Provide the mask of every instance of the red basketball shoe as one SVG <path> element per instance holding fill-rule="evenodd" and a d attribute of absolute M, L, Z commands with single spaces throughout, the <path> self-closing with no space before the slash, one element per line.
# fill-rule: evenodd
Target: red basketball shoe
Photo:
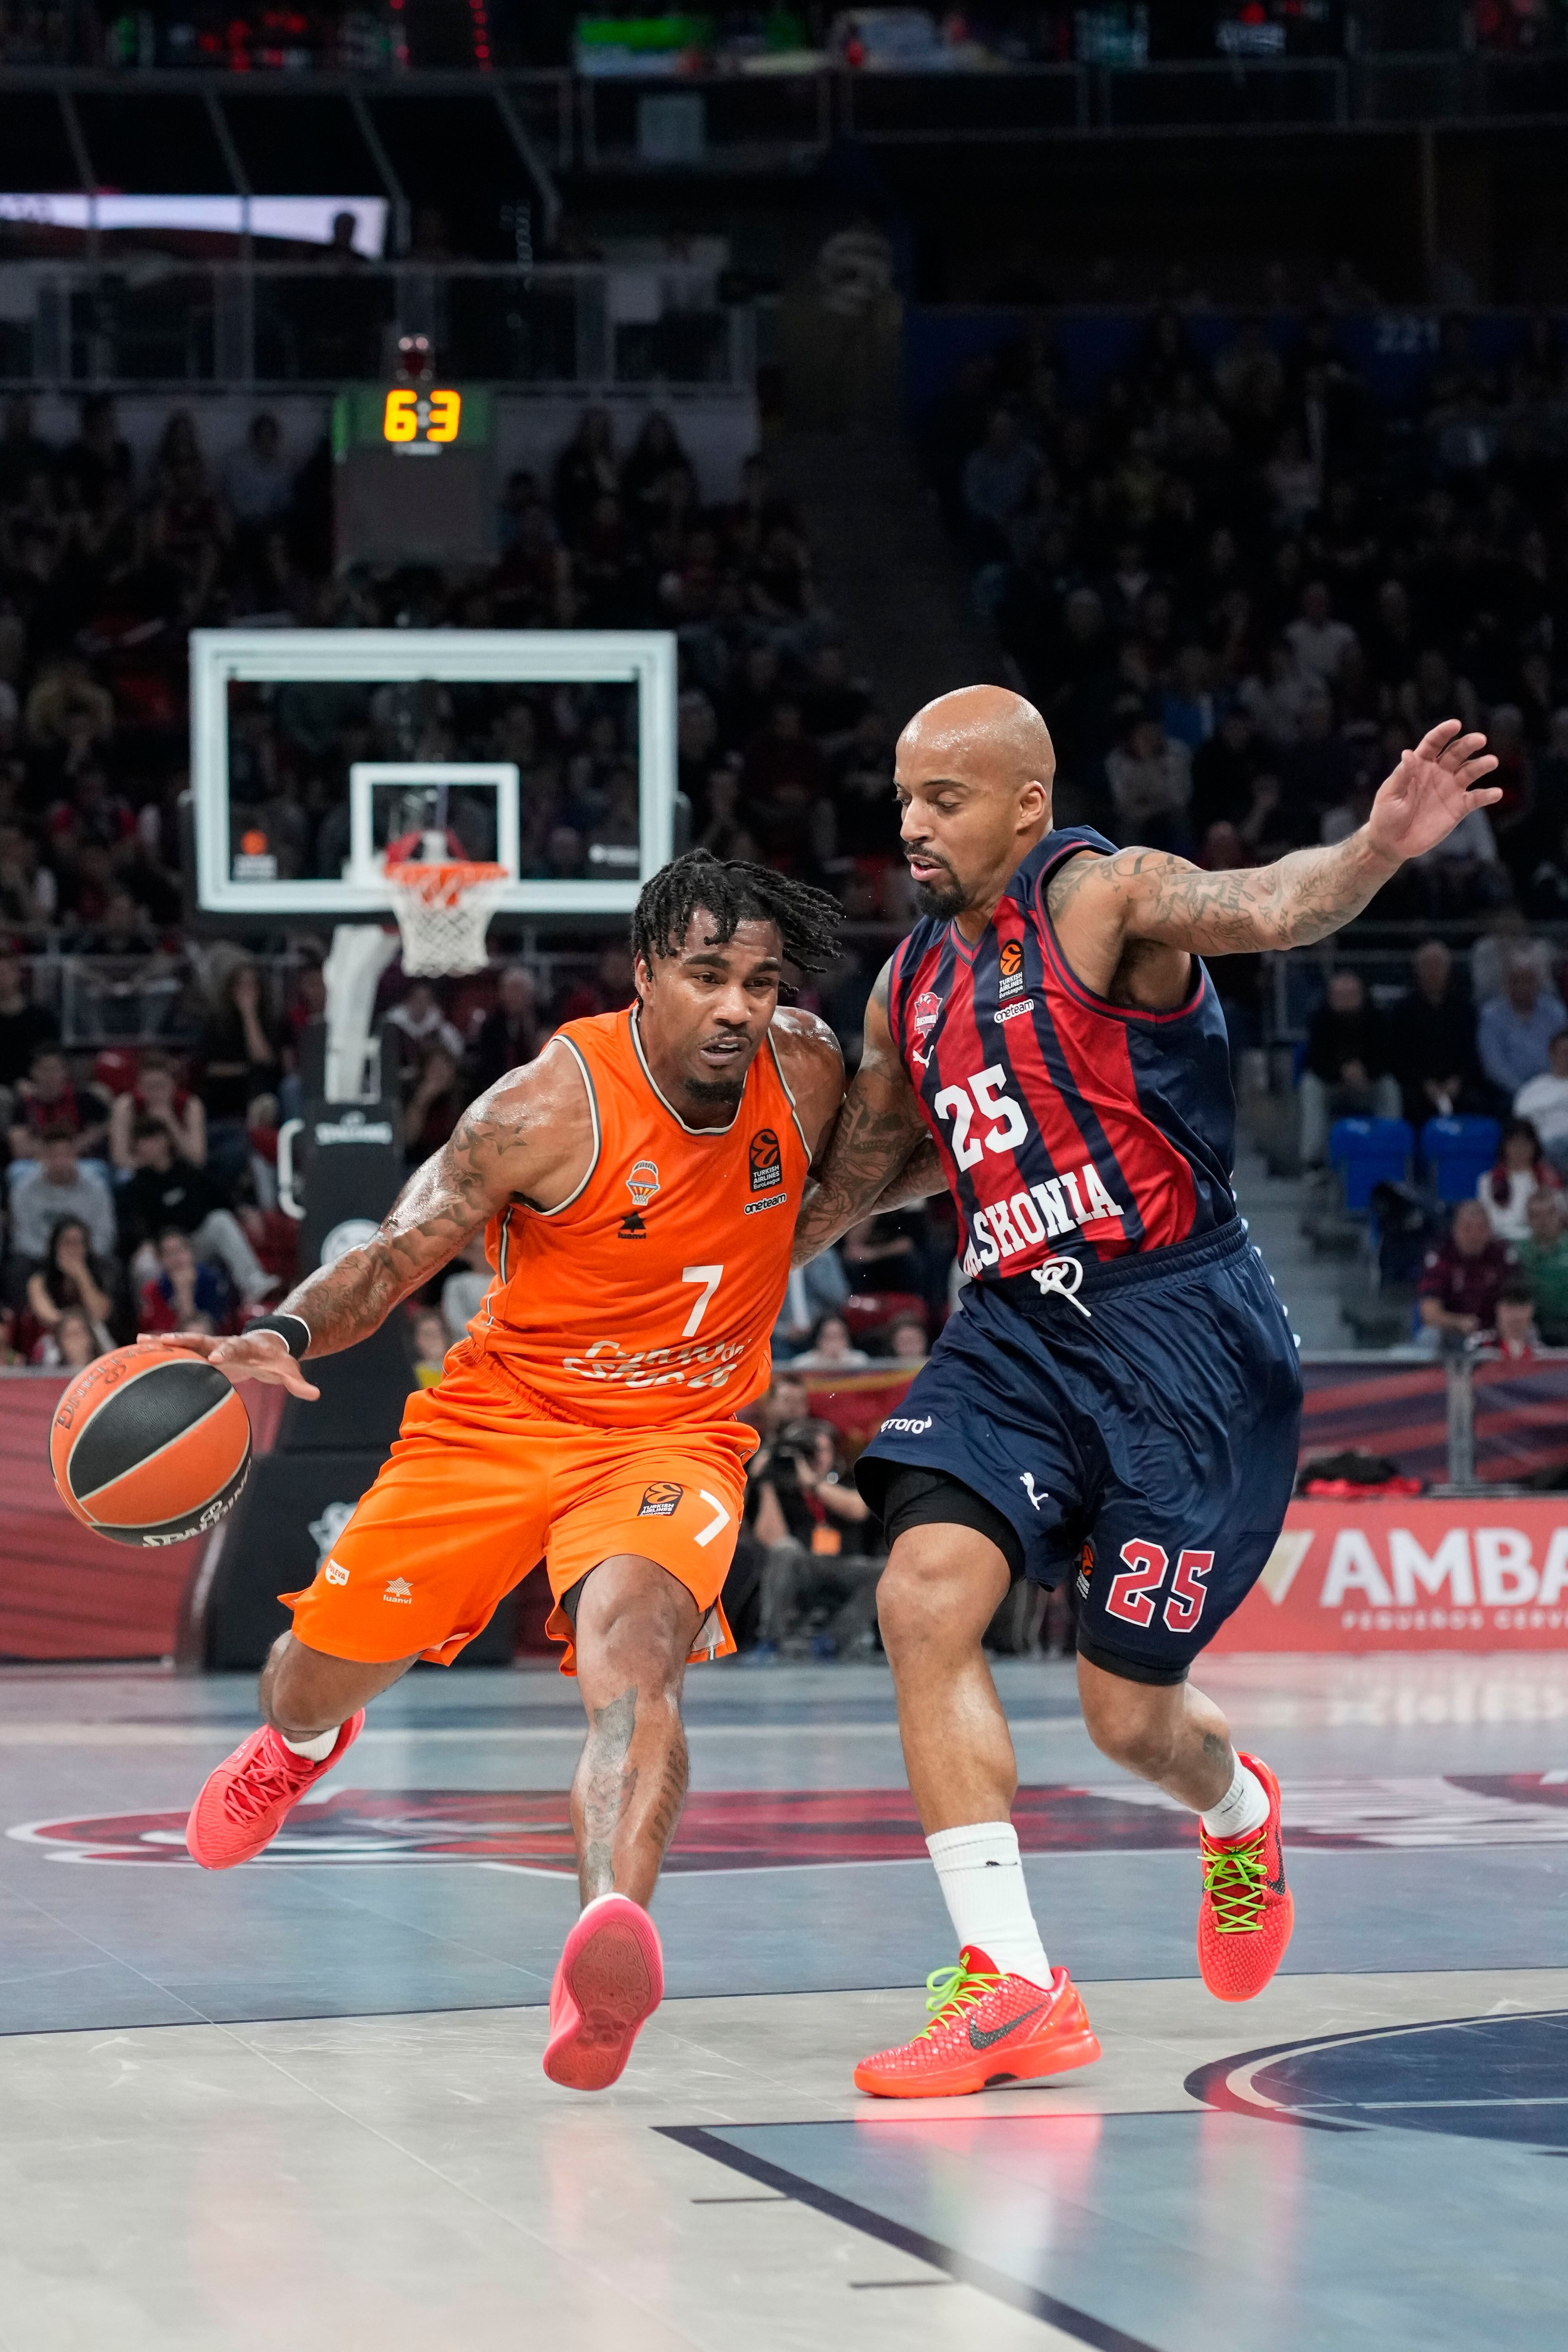
<path fill-rule="evenodd" d="M 1223 2000 L 1237 2002 L 1253 1998 L 1270 1981 L 1287 1949 L 1293 1928 L 1293 1900 L 1286 1884 L 1282 1855 L 1280 1790 L 1273 1773 L 1258 1758 L 1242 1754 L 1238 1759 L 1258 1778 L 1268 1798 L 1268 1817 L 1260 1829 L 1227 1841 L 1212 1838 L 1199 1820 L 1204 1888 L 1197 1927 L 1197 1952 L 1203 1979 L 1211 1992 Z"/>
<path fill-rule="evenodd" d="M 269 1725 L 256 1730 L 209 1776 L 188 1817 L 185 1843 L 193 1858 L 206 1870 L 227 1869 L 252 1858 L 268 1845 L 304 1791 L 338 1762 L 363 1727 L 364 1712 L 361 1708 L 342 1726 L 332 1752 L 319 1764 L 290 1751 Z"/>
<path fill-rule="evenodd" d="M 552 1983 L 550 2002 L 551 2034 L 542 2059 L 545 2073 L 556 2083 L 587 2092 L 609 2087 L 623 2071 L 638 2032 L 660 2002 L 663 1991 L 662 1954 L 657 1929 L 647 1913 L 627 1897 L 615 1893 L 592 1904 L 569 1933 Z"/>
<path fill-rule="evenodd" d="M 956 1966 L 934 1970 L 926 1981 L 932 2023 L 908 2043 L 872 2055 L 855 2068 L 856 2087 L 877 2095 L 911 2098 L 963 2095 L 1004 2083 L 1046 2077 L 1093 2063 L 1102 2054 L 1079 1996 L 1065 1969 L 1055 1969 L 1046 1988 L 1016 1974 L 1000 1975 L 982 1949 L 966 1948 Z"/>

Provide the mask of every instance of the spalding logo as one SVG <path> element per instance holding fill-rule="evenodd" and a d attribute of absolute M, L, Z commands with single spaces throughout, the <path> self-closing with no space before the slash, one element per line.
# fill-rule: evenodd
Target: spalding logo
<path fill-rule="evenodd" d="M 248 1477 L 249 1466 L 248 1462 L 233 1493 L 226 1499 L 208 1504 L 198 1516 L 184 1528 L 176 1531 L 146 1533 L 141 1538 L 142 1548 L 163 1548 L 187 1540 L 210 1529 L 225 1517 L 243 1490 Z"/>

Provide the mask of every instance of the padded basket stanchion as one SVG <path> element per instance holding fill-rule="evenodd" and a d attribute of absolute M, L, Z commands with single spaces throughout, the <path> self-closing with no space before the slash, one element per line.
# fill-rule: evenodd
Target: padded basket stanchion
<path fill-rule="evenodd" d="M 385 879 L 395 887 L 395 908 L 402 938 L 403 971 L 411 976 L 458 975 L 484 970 L 488 961 L 484 935 L 509 877 L 501 865 L 473 862 L 426 864 L 410 861 L 386 865 Z"/>

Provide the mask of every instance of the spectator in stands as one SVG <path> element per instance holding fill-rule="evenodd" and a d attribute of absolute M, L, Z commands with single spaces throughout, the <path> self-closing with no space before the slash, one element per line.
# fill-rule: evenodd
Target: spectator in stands
<path fill-rule="evenodd" d="M 491 1271 L 485 1255 L 485 1237 L 481 1231 L 471 1237 L 454 1263 L 460 1271 L 448 1272 L 443 1283 L 440 1297 L 440 1309 L 450 1344 L 459 1339 L 480 1307 L 490 1285 Z"/>
<path fill-rule="evenodd" d="M 117 1193 L 121 1247 L 128 1260 L 152 1249 L 156 1236 L 174 1228 L 187 1234 L 198 1257 L 221 1264 L 243 1301 L 252 1303 L 267 1297 L 278 1286 L 278 1278 L 266 1274 L 243 1227 L 206 1169 L 175 1155 L 168 1127 L 151 1115 L 137 1121 L 132 1134 L 131 1167 Z M 135 1268 L 142 1281 L 153 1278 L 154 1267 L 148 1263 Z"/>
<path fill-rule="evenodd" d="M 159 1273 L 142 1285 L 139 1297 L 139 1329 L 153 1333 L 220 1328 L 228 1315 L 228 1294 L 223 1278 L 212 1265 L 197 1260 L 186 1234 L 173 1226 L 159 1236 L 156 1247 Z"/>
<path fill-rule="evenodd" d="M 811 1642 L 811 1654 L 824 1659 L 872 1646 L 876 1586 L 883 1560 L 860 1548 L 875 1528 L 871 1514 L 847 1476 L 833 1428 L 824 1422 L 803 1420 L 786 1424 L 767 1444 L 757 1481 L 752 1528 L 764 1551 L 762 1576 L 762 1609 L 753 1663 L 765 1664 L 796 1635 L 804 1613 L 827 1598 L 835 1612 Z"/>
<path fill-rule="evenodd" d="M 1041 465 L 1040 452 L 1026 437 L 1016 415 L 1010 408 L 998 407 L 989 419 L 984 438 L 965 461 L 962 477 L 962 493 L 976 560 L 1004 557 L 1011 551 L 1011 531 L 1033 499 Z"/>
<path fill-rule="evenodd" d="M 1192 797 L 1191 754 L 1185 742 L 1169 738 L 1158 713 L 1131 701 L 1120 713 L 1120 741 L 1106 756 L 1105 770 L 1119 841 L 1184 853 L 1189 844 L 1189 813 Z"/>
<path fill-rule="evenodd" d="M 793 1371 L 845 1371 L 865 1368 L 871 1360 L 868 1353 L 854 1345 L 848 1324 L 836 1312 L 822 1316 L 813 1334 L 811 1348 L 792 1360 Z"/>
<path fill-rule="evenodd" d="M 47 1129 L 38 1139 L 37 1158 L 27 1173 L 14 1186 L 11 1202 L 13 1254 L 22 1271 L 23 1282 L 47 1257 L 50 1237 L 60 1218 L 76 1218 L 85 1225 L 94 1256 L 106 1263 L 113 1258 L 116 1235 L 114 1211 L 109 1185 L 92 1166 L 78 1161 L 75 1130 L 64 1125 Z"/>
<path fill-rule="evenodd" d="M 281 431 L 276 416 L 265 412 L 252 419 L 244 446 L 230 459 L 224 474 L 224 487 L 228 507 L 242 532 L 261 533 L 286 516 L 293 499 L 293 476 L 284 458 Z"/>
<path fill-rule="evenodd" d="M 279 1034 L 262 1004 L 260 983 L 256 967 L 247 960 L 237 962 L 227 975 L 218 1006 L 205 1024 L 196 1047 L 197 1086 L 206 1118 L 208 1157 L 222 1185 L 231 1185 L 249 1158 L 246 1112 L 256 1096 L 276 1092 L 285 1070 Z"/>
<path fill-rule="evenodd" d="M 1456 976 L 1451 952 L 1440 940 L 1427 940 L 1416 950 L 1412 961 L 1414 985 L 1390 1014 L 1386 1027 L 1390 1065 L 1402 1090 L 1405 1116 L 1417 1132 L 1429 1118 L 1479 1113 L 1486 1108 L 1475 1043 L 1475 1015 Z"/>
<path fill-rule="evenodd" d="M 805 1266 L 792 1268 L 784 1301 L 772 1335 L 775 1358 L 788 1361 L 811 1344 L 814 1331 L 825 1317 L 837 1316 L 850 1297 L 851 1286 L 841 1264 L 838 1249 L 830 1246 Z"/>
<path fill-rule="evenodd" d="M 525 966 L 514 963 L 504 968 L 498 982 L 498 1003 L 483 1018 L 473 1050 L 473 1082 L 475 1094 L 483 1092 L 509 1071 L 532 1061 L 542 1041 L 534 980 Z"/>
<path fill-rule="evenodd" d="M 1547 1070 L 1526 1082 L 1515 1095 L 1513 1106 L 1516 1118 L 1532 1122 L 1540 1136 L 1543 1154 L 1561 1175 L 1568 1175 L 1568 1027 L 1554 1034 L 1548 1046 Z"/>
<path fill-rule="evenodd" d="M 416 1058 L 437 1048 L 449 1060 L 456 1063 L 462 1055 L 462 1040 L 459 1033 L 445 1014 L 435 988 L 428 980 L 415 980 L 405 997 L 387 1013 L 385 1025 L 396 1028 L 405 1042 L 405 1053 Z"/>
<path fill-rule="evenodd" d="M 82 1308 L 66 1308 L 52 1328 L 41 1336 L 35 1352 L 35 1360 L 42 1366 L 63 1370 L 72 1374 L 88 1367 L 109 1349 L 110 1342 L 100 1339 L 94 1320 Z"/>
<path fill-rule="evenodd" d="M 422 1389 L 432 1387 L 440 1380 L 450 1342 L 443 1315 L 439 1309 L 426 1307 L 417 1310 L 413 1318 L 412 1339 L 416 1385 Z"/>
<path fill-rule="evenodd" d="M 923 1319 L 916 1315 L 905 1313 L 897 1317 L 889 1323 L 882 1336 L 888 1357 L 900 1365 L 918 1366 L 925 1360 L 929 1353 L 928 1333 Z"/>
<path fill-rule="evenodd" d="M 1538 1324 L 1546 1346 L 1568 1348 L 1568 1223 L 1561 1194 L 1541 1188 L 1532 1194 L 1527 1213 L 1528 1234 L 1517 1248 L 1520 1269 L 1531 1286 Z"/>
<path fill-rule="evenodd" d="M 1502 1284 L 1495 1304 L 1492 1328 L 1484 1335 L 1489 1344 L 1507 1360 L 1527 1360 L 1535 1354 L 1542 1343 L 1536 1325 L 1533 1297 L 1529 1282 L 1514 1275 Z"/>
<path fill-rule="evenodd" d="M 1543 988 L 1533 959 L 1520 955 L 1510 964 L 1503 991 L 1482 1005 L 1478 1024 L 1478 1048 L 1482 1069 L 1505 1104 L 1510 1104 L 1523 1085 L 1548 1071 L 1552 1041 L 1568 1023 L 1568 1013 L 1554 989 Z"/>
<path fill-rule="evenodd" d="M 64 1315 L 76 1311 L 87 1321 L 94 1343 L 93 1355 L 108 1351 L 115 1345 L 110 1328 L 114 1313 L 116 1274 L 113 1263 L 95 1255 L 88 1228 L 79 1217 L 68 1215 L 58 1219 L 51 1232 L 43 1263 L 29 1275 L 26 1288 L 26 1307 L 44 1336 L 55 1332 Z"/>
<path fill-rule="evenodd" d="M 1401 1094 L 1398 1081 L 1391 1075 L 1386 1037 L 1380 1015 L 1369 1002 L 1361 975 L 1342 968 L 1331 972 L 1325 1002 L 1313 1015 L 1309 1029 L 1306 1060 L 1300 1082 L 1300 1154 L 1303 1165 L 1315 1168 L 1326 1160 L 1330 1126 L 1343 1117 L 1401 1117 Z"/>
<path fill-rule="evenodd" d="M 1479 1201 L 1460 1202 L 1454 1210 L 1448 1236 L 1426 1256 L 1417 1288 L 1421 1341 L 1434 1349 L 1469 1339 L 1494 1326 L 1496 1298 L 1516 1263 L 1512 1250 L 1494 1235 L 1486 1212 Z"/>
<path fill-rule="evenodd" d="M 78 1086 L 72 1079 L 66 1055 L 57 1047 L 47 1045 L 35 1055 L 29 1075 L 16 1089 L 15 1109 L 9 1140 L 14 1163 L 41 1157 L 43 1137 L 57 1129 L 68 1130 L 79 1158 L 97 1160 L 107 1139 L 110 1101 L 108 1092 L 94 1081 Z M 13 1181 L 21 1171 L 13 1164 Z"/>
<path fill-rule="evenodd" d="M 451 1135 L 462 1108 L 459 1092 L 460 1055 L 451 1053 L 443 1042 L 416 1048 L 412 1065 L 405 1070 L 405 1091 L 400 1123 L 400 1139 L 406 1164 L 413 1170 L 440 1149 Z"/>
<path fill-rule="evenodd" d="M 205 1115 L 200 1097 L 178 1086 L 173 1057 L 159 1049 L 150 1048 L 140 1055 L 134 1087 L 112 1098 L 110 1120 L 110 1154 L 114 1170 L 122 1175 L 138 1164 L 134 1149 L 136 1131 L 148 1122 L 166 1134 L 174 1161 L 199 1169 L 205 1165 L 206 1155 Z"/>
<path fill-rule="evenodd" d="M 1493 1233 L 1507 1243 L 1521 1243 L 1528 1232 L 1528 1207 L 1537 1190 L 1559 1191 L 1560 1178 L 1542 1154 L 1540 1136 L 1531 1121 L 1522 1118 L 1510 1121 L 1502 1132 L 1498 1163 L 1479 1178 L 1477 1196 L 1487 1213 Z"/>
<path fill-rule="evenodd" d="M 26 985 L 26 966 L 15 955 L 0 953 L 0 1123 L 9 1128 L 13 1115 L 15 1090 L 30 1071 L 37 1055 L 58 1043 L 58 1024 L 51 1011 L 33 1002 Z"/>

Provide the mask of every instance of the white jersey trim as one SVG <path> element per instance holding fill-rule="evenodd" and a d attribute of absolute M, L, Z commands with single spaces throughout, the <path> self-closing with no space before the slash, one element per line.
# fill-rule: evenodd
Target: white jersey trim
<path fill-rule="evenodd" d="M 642 1072 L 658 1101 L 688 1136 L 712 1139 L 731 1134 L 740 1120 L 745 1103 L 746 1085 L 742 1087 L 742 1096 L 731 1119 L 722 1128 L 693 1127 L 684 1120 L 664 1095 L 653 1076 L 641 1043 L 636 1008 L 629 1014 L 630 1034 Z"/>
<path fill-rule="evenodd" d="M 590 1161 L 580 1181 L 569 1195 L 552 1207 L 531 1207 L 529 1213 L 543 1218 L 556 1217 L 576 1202 L 586 1189 L 598 1166 L 602 1149 L 602 1129 L 595 1091 L 587 1061 L 574 1041 L 560 1032 L 550 1043 L 564 1045 L 576 1062 L 585 1088 L 592 1123 L 593 1147 Z"/>
<path fill-rule="evenodd" d="M 789 1107 L 791 1118 L 805 1154 L 808 1169 L 812 1159 L 812 1150 L 799 1118 L 795 1097 L 784 1072 L 770 1026 L 767 1037 L 767 1043 L 778 1080 Z"/>

